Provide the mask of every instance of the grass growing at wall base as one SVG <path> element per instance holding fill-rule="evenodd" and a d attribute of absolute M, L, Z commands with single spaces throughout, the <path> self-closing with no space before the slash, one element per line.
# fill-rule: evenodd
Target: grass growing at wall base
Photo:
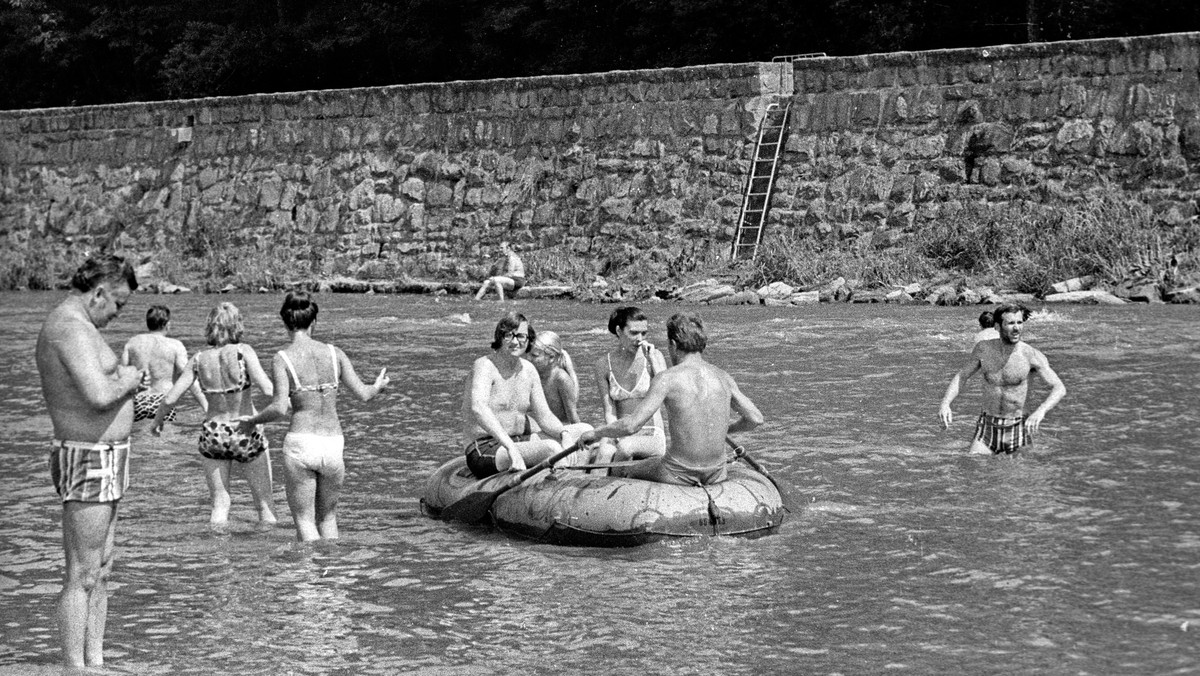
<path fill-rule="evenodd" d="M 801 288 L 814 288 L 839 277 L 858 280 L 864 288 L 879 288 L 917 282 L 959 279 L 970 285 L 978 284 L 1037 294 L 1045 293 L 1053 283 L 1087 275 L 1110 287 L 1126 280 L 1143 278 L 1171 283 L 1175 277 L 1194 277 L 1200 270 L 1195 254 L 1200 247 L 1200 227 L 1195 218 L 1183 223 L 1166 224 L 1147 205 L 1135 201 L 1107 195 L 1073 204 L 1049 206 L 1026 201 L 1003 204 L 967 204 L 896 238 L 887 236 L 883 246 L 872 234 L 845 241 L 775 232 L 768 237 L 752 266 L 749 283 L 759 285 L 781 280 Z"/>
<path fill-rule="evenodd" d="M 1124 281 L 1144 279 L 1167 285 L 1200 279 L 1200 225 L 1195 217 L 1166 221 L 1150 207 L 1114 191 L 1072 204 L 1045 205 L 1027 201 L 996 204 L 943 205 L 940 218 L 904 232 L 868 233 L 849 240 L 770 229 L 755 261 L 730 267 L 724 255 L 729 243 L 690 239 L 650 250 L 616 246 L 597 252 L 577 252 L 564 245 L 521 251 L 531 284 L 564 284 L 588 290 L 599 273 L 614 287 L 629 289 L 635 297 L 709 276 L 736 275 L 742 285 L 753 288 L 780 280 L 802 289 L 817 288 L 839 277 L 857 280 L 861 288 L 880 288 L 911 283 L 961 282 L 964 286 L 989 286 L 1043 295 L 1054 282 L 1089 275 L 1110 288 Z M 361 260 L 356 255 L 312 248 L 298 252 L 288 241 L 237 241 L 215 228 L 201 229 L 154 252 L 122 252 L 136 265 L 155 264 L 143 283 L 162 281 L 202 291 L 215 291 L 225 287 L 278 290 L 296 283 L 341 276 L 364 279 L 415 279 L 477 283 L 485 267 L 430 254 Z M 46 239 L 37 238 L 0 250 L 0 290 L 62 288 L 84 254 Z"/>

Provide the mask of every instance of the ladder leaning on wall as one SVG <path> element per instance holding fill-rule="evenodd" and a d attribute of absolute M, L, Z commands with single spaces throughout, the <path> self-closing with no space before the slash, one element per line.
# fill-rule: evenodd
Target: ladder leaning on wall
<path fill-rule="evenodd" d="M 731 254 L 731 260 L 754 258 L 764 230 L 772 191 L 783 144 L 791 101 L 782 106 L 777 102 L 771 103 L 767 108 L 760 124 L 755 150 L 747 182 Z"/>

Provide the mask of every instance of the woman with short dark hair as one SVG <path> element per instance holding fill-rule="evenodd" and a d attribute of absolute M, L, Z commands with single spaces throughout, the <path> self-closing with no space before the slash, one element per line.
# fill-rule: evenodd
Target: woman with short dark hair
<path fill-rule="evenodd" d="M 339 537 L 336 512 L 339 496 L 345 477 L 343 432 L 336 409 L 338 388 L 344 385 L 363 401 L 368 401 L 380 393 L 391 382 L 383 368 L 372 385 L 363 384 L 345 353 L 335 346 L 317 341 L 310 335 L 318 314 L 318 305 L 309 293 L 302 291 L 287 292 L 280 313 L 281 318 L 293 341 L 288 347 L 276 353 L 273 367 L 274 399 L 262 412 L 241 422 L 244 428 L 278 419 L 293 410 L 290 426 L 283 443 L 286 494 L 300 541 Z"/>
<path fill-rule="evenodd" d="M 594 371 L 604 409 L 605 424 L 611 423 L 633 411 L 649 391 L 652 376 L 667 370 L 665 357 L 648 340 L 648 317 L 640 308 L 633 306 L 617 307 L 611 314 L 608 323 L 609 332 L 615 336 L 616 344 L 601 358 L 595 362 Z M 645 458 L 663 455 L 666 451 L 665 427 L 661 411 L 656 411 L 648 423 L 632 435 L 615 440 L 603 439 L 594 459 L 599 463 Z"/>

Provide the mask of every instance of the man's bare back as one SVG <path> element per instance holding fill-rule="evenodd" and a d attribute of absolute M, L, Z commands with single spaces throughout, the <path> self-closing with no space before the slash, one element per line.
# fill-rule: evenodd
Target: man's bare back
<path fill-rule="evenodd" d="M 663 373 L 663 386 L 666 390 L 663 403 L 668 416 L 670 431 L 667 454 L 686 466 L 693 467 L 709 467 L 725 459 L 725 438 L 727 434 L 731 407 L 732 391 L 736 386 L 727 373 L 703 360 L 687 360 Z"/>
<path fill-rule="evenodd" d="M 149 389 L 156 392 L 168 392 L 181 374 L 187 363 L 187 351 L 182 342 L 159 333 L 153 332 L 134 336 L 126 343 L 121 362 L 149 373 Z"/>
<path fill-rule="evenodd" d="M 668 483 L 693 484 L 716 483 L 725 479 L 725 440 L 728 433 L 750 430 L 762 423 L 762 415 L 752 401 L 741 392 L 733 378 L 702 358 L 707 339 L 702 320 L 695 316 L 679 312 L 668 321 L 668 348 L 674 366 L 653 377 L 649 391 L 632 412 L 581 437 L 584 442 L 598 438 L 626 436 L 641 428 L 660 407 L 666 408 L 670 439 L 665 455 L 642 460 L 627 468 L 614 468 L 612 474 Z M 730 425 L 731 412 L 738 413 L 738 420 Z"/>

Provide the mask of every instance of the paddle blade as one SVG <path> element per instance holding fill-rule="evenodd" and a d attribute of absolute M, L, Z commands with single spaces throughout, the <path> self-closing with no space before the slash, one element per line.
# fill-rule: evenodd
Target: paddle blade
<path fill-rule="evenodd" d="M 496 490 L 471 492 L 454 502 L 446 506 L 440 513 L 440 518 L 468 523 L 477 523 L 485 518 L 489 512 L 496 499 L 509 488 L 512 482 L 506 484 L 501 488 Z"/>
<path fill-rule="evenodd" d="M 577 450 L 581 444 L 577 440 L 576 443 L 518 474 L 495 489 L 472 491 L 442 510 L 441 518 L 448 520 L 455 520 L 467 523 L 477 523 L 487 516 L 495 501 L 500 495 L 522 483 L 542 470 L 561 460 Z"/>

